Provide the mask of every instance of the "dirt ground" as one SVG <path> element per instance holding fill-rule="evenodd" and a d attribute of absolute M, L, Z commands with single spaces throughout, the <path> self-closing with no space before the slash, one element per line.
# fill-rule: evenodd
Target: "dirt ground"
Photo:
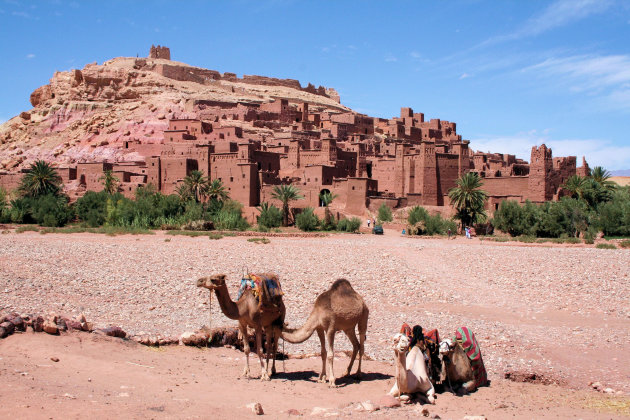
<path fill-rule="evenodd" d="M 443 418 L 460 418 L 466 415 L 482 415 L 488 418 L 530 419 L 535 418 L 618 418 L 628 414 L 628 400 L 584 390 L 578 391 L 551 385 L 517 383 L 500 379 L 468 396 L 456 397 L 447 393 L 439 394 L 436 405 L 422 405 L 416 403 L 369 413 L 355 409 L 359 403 L 368 400 L 377 403 L 393 383 L 391 364 L 369 361 L 364 366 L 365 378 L 361 381 L 341 379 L 336 390 L 316 382 L 320 362 L 318 358 L 292 359 L 286 360 L 286 373 L 282 369 L 282 363 L 278 361 L 279 374 L 270 382 L 239 378 L 243 365 L 243 353 L 232 349 L 212 348 L 169 347 L 157 349 L 118 339 L 88 333 L 72 333 L 58 337 L 28 332 L 11 336 L 0 344 L 0 372 L 3 383 L 0 417 L 56 419 L 93 418 L 243 418 L 256 417 L 247 405 L 254 402 L 261 403 L 266 416 L 273 418 L 306 417 L 344 417 L 419 418 L 424 407 L 432 418 L 436 414 Z M 336 361 L 338 367 L 347 364 L 347 358 L 339 357 Z"/>
<path fill-rule="evenodd" d="M 92 234 L 7 233 L 0 238 L 0 312 L 84 314 L 99 327 L 118 324 L 131 335 L 150 334 L 177 335 L 208 323 L 211 312 L 213 326 L 235 325 L 221 314 L 216 299 L 209 312 L 207 292 L 194 287 L 195 278 L 217 272 L 227 273 L 231 295 L 244 266 L 253 271 L 276 271 L 282 280 L 289 326 L 300 326 L 309 314 L 314 298 L 339 277 L 347 277 L 371 309 L 365 353 L 373 360 L 364 362 L 365 376 L 361 382 L 340 378 L 337 390 L 315 382 L 321 363 L 318 357 L 286 360 L 286 372 L 278 361 L 279 375 L 270 382 L 240 378 L 245 355 L 231 348 L 148 347 L 95 334 L 73 333 L 57 337 L 31 332 L 15 334 L 0 341 L 1 418 L 246 418 L 254 415 L 246 405 L 259 401 L 268 416 L 417 418 L 426 407 L 430 417 L 453 418 L 476 415 L 491 418 L 630 418 L 630 327 L 630 251 L 566 245 L 501 243 L 459 238 L 455 240 L 404 238 L 392 231 L 381 237 L 370 235 L 335 235 L 323 238 L 271 238 L 271 243 L 258 246 L 239 236 L 210 241 L 206 238 L 170 237 L 165 234 L 111 237 Z M 444 338 L 461 325 L 470 326 L 479 340 L 491 384 L 464 398 L 441 393 L 435 406 L 410 405 L 368 413 L 357 409 L 357 404 L 369 400 L 375 403 L 392 387 L 394 370 L 391 339 L 403 322 L 420 323 L 426 328 L 437 327 Z M 286 352 L 294 355 L 316 353 L 320 344 L 315 337 L 299 345 L 286 344 Z M 587 385 L 594 380 L 615 391 L 611 394 L 599 393 Z M 334 346 L 340 352 L 350 349 L 349 341 L 340 335 Z M 340 375 L 348 361 L 341 352 L 334 369 Z M 505 375 L 534 381 L 526 384 L 505 379 Z M 256 358 L 250 359 L 253 376 L 259 374 Z"/>

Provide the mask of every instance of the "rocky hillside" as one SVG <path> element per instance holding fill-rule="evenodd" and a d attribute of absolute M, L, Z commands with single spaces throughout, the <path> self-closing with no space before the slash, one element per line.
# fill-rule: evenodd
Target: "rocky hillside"
<path fill-rule="evenodd" d="M 0 170 L 17 171 L 37 159 L 44 159 L 61 165 L 92 161 L 115 161 L 134 160 L 138 156 L 130 155 L 122 148 L 124 140 L 137 139 L 144 143 L 159 142 L 162 138 L 162 133 L 171 118 L 198 118 L 195 104 L 201 101 L 260 103 L 270 102 L 278 98 L 285 98 L 294 103 L 308 102 L 312 110 L 324 110 L 349 111 L 340 102 L 336 90 L 309 85 L 303 88 L 297 80 L 249 76 L 237 78 L 235 74 L 203 69 L 170 60 L 120 57 L 101 64 L 89 64 L 82 69 L 55 73 L 48 84 L 35 90 L 30 98 L 33 108 L 0 125 Z M 259 129 L 243 126 L 244 133 L 260 132 L 269 129 Z"/>

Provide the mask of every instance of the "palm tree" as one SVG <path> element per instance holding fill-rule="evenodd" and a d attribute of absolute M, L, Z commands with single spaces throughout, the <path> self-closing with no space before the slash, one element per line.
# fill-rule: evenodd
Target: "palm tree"
<path fill-rule="evenodd" d="M 567 190 L 572 198 L 582 199 L 588 187 L 588 182 L 586 178 L 578 175 L 570 176 L 562 186 L 563 189 Z"/>
<path fill-rule="evenodd" d="M 319 196 L 321 203 L 324 205 L 325 209 L 325 222 L 327 225 L 330 224 L 331 214 L 329 208 L 329 206 L 336 197 L 337 199 L 338 195 L 334 194 L 329 191 L 324 191 L 326 192 L 322 192 Z"/>
<path fill-rule="evenodd" d="M 189 175 L 185 177 L 183 182 L 184 188 L 188 193 L 190 197 L 194 199 L 197 203 L 201 202 L 208 194 L 209 184 L 207 179 L 202 172 L 197 170 L 193 170 Z"/>
<path fill-rule="evenodd" d="M 36 197 L 48 194 L 58 195 L 61 191 L 62 178 L 58 174 L 52 165 L 42 160 L 38 160 L 31 165 L 22 179 L 20 183 L 19 190 L 23 196 Z"/>
<path fill-rule="evenodd" d="M 225 201 L 229 199 L 229 194 L 222 183 L 221 179 L 213 179 L 209 184 L 207 192 L 208 198 L 219 201 Z"/>
<path fill-rule="evenodd" d="M 289 211 L 289 202 L 298 200 L 304 198 L 304 197 L 299 194 L 299 189 L 292 185 L 281 185 L 279 186 L 275 186 L 272 193 L 272 198 L 276 199 L 282 202 L 283 206 L 283 225 L 288 227 Z"/>
<path fill-rule="evenodd" d="M 488 194 L 484 191 L 480 189 L 483 184 L 478 174 L 474 172 L 468 172 L 460 177 L 456 182 L 457 186 L 449 190 L 448 195 L 457 212 L 455 217 L 461 220 L 463 226 L 470 226 L 475 223 L 483 222 L 487 217 L 484 209 Z"/>
<path fill-rule="evenodd" d="M 607 190 L 611 190 L 615 189 L 615 183 L 609 180 L 611 173 L 600 166 L 595 166 L 591 172 L 592 179 L 600 185 Z"/>
<path fill-rule="evenodd" d="M 113 170 L 105 170 L 103 174 L 99 179 L 102 183 L 104 187 L 103 189 L 107 194 L 112 195 L 118 191 L 118 187 L 119 179 L 113 175 Z"/>
<path fill-rule="evenodd" d="M 183 202 L 187 202 L 193 199 L 192 194 L 188 187 L 185 183 L 181 183 L 176 189 L 176 192 L 179 196 L 181 201 Z"/>

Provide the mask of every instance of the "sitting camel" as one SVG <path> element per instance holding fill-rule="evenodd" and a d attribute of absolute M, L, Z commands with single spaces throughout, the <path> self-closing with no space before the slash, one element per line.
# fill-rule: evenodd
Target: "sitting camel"
<path fill-rule="evenodd" d="M 301 328 L 297 329 L 282 328 L 282 338 L 291 343 L 301 343 L 310 338 L 314 331 L 318 331 L 321 347 L 322 371 L 319 377 L 318 382 L 326 382 L 327 378 L 330 386 L 335 387 L 335 379 L 333 367 L 334 355 L 334 340 L 336 331 L 343 331 L 352 343 L 353 351 L 351 359 L 344 376 L 349 376 L 358 351 L 359 355 L 358 368 L 356 374 L 360 378 L 361 370 L 361 362 L 363 355 L 368 321 L 369 311 L 361 296 L 354 290 L 347 279 L 337 279 L 328 290 L 316 298 L 313 309 L 306 322 Z M 358 326 L 359 341 L 355 334 L 355 326 Z"/>
<path fill-rule="evenodd" d="M 470 361 L 468 357 L 460 345 L 450 339 L 445 339 L 440 344 L 440 354 L 443 360 L 441 378 L 444 384 L 449 386 L 452 392 L 457 392 L 464 395 L 467 392 L 473 392 L 476 388 L 474 377 Z"/>
<path fill-rule="evenodd" d="M 429 403 L 435 404 L 435 391 L 432 383 L 429 379 L 427 372 L 425 357 L 419 347 L 415 345 L 409 350 L 410 343 L 408 337 L 403 334 L 399 333 L 394 336 L 393 343 L 396 367 L 396 381 L 389 393 L 389 394 L 402 400 L 409 400 L 409 394 L 418 393 L 425 395 Z"/>
<path fill-rule="evenodd" d="M 275 363 L 275 357 L 277 350 L 280 333 L 284 320 L 286 311 L 281 295 L 271 298 L 265 297 L 266 293 L 261 292 L 259 301 L 254 295 L 250 289 L 246 289 L 237 302 L 231 300 L 226 284 L 224 274 L 197 279 L 197 287 L 203 287 L 215 292 L 224 315 L 231 319 L 238 320 L 240 332 L 243 338 L 243 345 L 246 358 L 246 365 L 243 375 L 249 378 L 249 358 L 250 348 L 248 338 L 247 327 L 255 329 L 256 343 L 256 351 L 259 357 L 261 368 L 261 380 L 271 380 L 268 372 L 270 355 L 273 355 L 271 375 L 276 374 Z M 266 337 L 267 347 L 266 366 L 263 362 L 262 345 L 262 337 L 263 331 Z M 275 275 L 264 274 L 259 276 L 276 279 Z"/>

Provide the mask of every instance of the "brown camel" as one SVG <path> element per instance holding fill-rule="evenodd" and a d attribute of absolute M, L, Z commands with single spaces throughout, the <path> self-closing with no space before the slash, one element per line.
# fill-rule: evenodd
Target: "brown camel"
<path fill-rule="evenodd" d="M 197 279 L 197 287 L 203 287 L 215 292 L 224 315 L 231 319 L 238 320 L 240 333 L 243 338 L 243 345 L 246 358 L 246 364 L 243 375 L 249 378 L 249 358 L 250 348 L 248 338 L 247 327 L 255 329 L 256 343 L 256 351 L 259 357 L 261 368 L 261 380 L 267 380 L 271 379 L 268 372 L 270 355 L 273 355 L 271 375 L 276 374 L 275 363 L 275 357 L 277 350 L 278 342 L 286 311 L 281 295 L 270 299 L 265 291 L 261 291 L 260 303 L 249 288 L 245 291 L 237 302 L 231 300 L 226 284 L 224 273 Z M 266 365 L 263 363 L 262 344 L 262 333 L 265 334 L 267 345 Z M 277 278 L 274 274 L 261 274 L 260 277 Z"/>
<path fill-rule="evenodd" d="M 440 345 L 440 353 L 443 359 L 441 376 L 442 382 L 450 387 L 452 392 L 456 392 L 459 394 L 465 394 L 469 392 L 473 392 L 476 388 L 475 379 L 470 360 L 460 345 L 456 342 L 450 339 L 445 339 Z"/>
<path fill-rule="evenodd" d="M 356 374 L 359 378 L 361 374 L 361 361 L 363 357 L 369 311 L 362 298 L 352 287 L 347 279 L 338 279 L 332 285 L 329 290 L 319 295 L 316 300 L 312 311 L 304 325 L 298 329 L 282 328 L 282 338 L 291 343 L 301 343 L 310 338 L 314 331 L 317 331 L 321 346 L 322 371 L 319 377 L 319 382 L 326 382 L 327 374 L 330 387 L 335 387 L 335 379 L 333 367 L 334 355 L 334 340 L 336 331 L 342 331 L 347 335 L 353 346 L 353 353 L 348 367 L 344 375 L 349 376 L 358 351 L 359 355 L 358 368 Z M 355 326 L 358 326 L 359 341 L 355 334 Z"/>

